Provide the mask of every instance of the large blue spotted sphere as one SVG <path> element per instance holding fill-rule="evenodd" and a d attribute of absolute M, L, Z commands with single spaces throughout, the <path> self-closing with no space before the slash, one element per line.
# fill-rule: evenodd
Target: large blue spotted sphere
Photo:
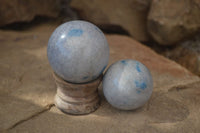
<path fill-rule="evenodd" d="M 109 57 L 109 47 L 106 39 L 102 31 L 96 26 L 91 23 L 84 21 L 80 21 L 76 20 L 78 21 L 73 21 L 67 22 L 61 25 L 57 28 L 55 30 L 52 34 L 50 38 L 48 43 L 47 54 L 49 62 L 51 66 L 55 73 L 65 80 L 69 82 L 76 83 L 85 83 L 96 79 L 102 74 L 108 63 Z"/>
<path fill-rule="evenodd" d="M 107 100 L 112 106 L 122 110 L 132 110 L 140 107 L 144 105 L 149 99 L 152 93 L 153 87 L 153 81 L 150 72 L 147 67 L 146 67 L 141 63 L 137 61 L 129 59 L 125 60 L 122 60 L 115 63 L 109 67 L 103 79 L 103 91 L 104 95 Z"/>

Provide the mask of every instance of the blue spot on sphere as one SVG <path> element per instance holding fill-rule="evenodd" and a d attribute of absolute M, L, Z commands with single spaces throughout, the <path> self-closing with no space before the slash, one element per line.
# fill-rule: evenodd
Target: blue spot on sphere
<path fill-rule="evenodd" d="M 135 81 L 136 87 L 141 89 L 144 90 L 148 87 L 147 86 L 145 82 L 143 82 Z"/>
<path fill-rule="evenodd" d="M 137 62 L 136 65 L 136 70 L 139 72 L 141 72 L 140 65 L 139 67 L 139 62 Z"/>
<path fill-rule="evenodd" d="M 82 35 L 83 34 L 83 30 L 81 29 L 73 29 L 69 31 L 68 34 L 69 37 L 78 37 Z"/>
<path fill-rule="evenodd" d="M 125 65 L 127 64 L 126 60 L 122 60 L 121 63 Z"/>

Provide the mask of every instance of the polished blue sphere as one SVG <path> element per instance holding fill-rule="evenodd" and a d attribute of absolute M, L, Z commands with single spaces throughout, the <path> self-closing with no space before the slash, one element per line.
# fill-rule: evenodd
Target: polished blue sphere
<path fill-rule="evenodd" d="M 65 80 L 69 82 L 76 83 L 85 83 L 93 80 L 97 78 L 102 74 L 106 67 L 108 63 L 109 57 L 109 47 L 106 39 L 102 31 L 98 27 L 91 23 L 84 21 L 80 21 L 76 20 L 78 21 L 73 21 L 67 22 L 61 25 L 57 28 L 55 30 L 52 34 L 50 38 L 48 43 L 47 54 L 49 62 L 51 66 L 55 73 Z"/>
<path fill-rule="evenodd" d="M 125 60 L 122 60 L 115 63 L 109 67 L 103 79 L 103 92 L 105 97 L 110 104 L 114 107 L 124 110 L 132 110 L 140 107 L 144 105 L 149 99 L 152 93 L 153 87 L 153 82 L 152 77 L 149 70 L 141 63 L 137 61 L 129 59 Z"/>

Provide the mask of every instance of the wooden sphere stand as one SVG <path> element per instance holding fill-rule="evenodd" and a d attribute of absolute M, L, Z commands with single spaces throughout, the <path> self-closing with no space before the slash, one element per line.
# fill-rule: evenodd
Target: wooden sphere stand
<path fill-rule="evenodd" d="M 64 80 L 54 73 L 53 74 L 57 87 L 57 93 L 55 97 L 55 104 L 58 109 L 65 113 L 75 115 L 81 115 L 88 114 L 95 111 L 100 105 L 100 98 L 98 94 L 98 87 L 100 83 L 102 80 L 103 75 L 102 75 L 95 80 L 92 81 L 87 83 L 81 84 L 76 84 L 68 82 Z"/>

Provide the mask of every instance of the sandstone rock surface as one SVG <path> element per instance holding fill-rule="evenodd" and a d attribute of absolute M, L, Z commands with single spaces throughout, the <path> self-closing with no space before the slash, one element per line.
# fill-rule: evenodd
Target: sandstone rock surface
<path fill-rule="evenodd" d="M 164 52 L 162 52 L 160 53 L 167 57 L 175 61 L 185 67 L 192 72 L 197 75 L 200 76 L 200 35 L 196 35 L 193 39 L 185 41 L 179 44 L 172 48 L 166 48 Z"/>
<path fill-rule="evenodd" d="M 167 45 L 171 45 L 188 37 L 196 33 L 200 28 L 200 1 L 198 0 L 183 0 L 185 1 L 177 0 L 152 0 L 151 6 L 148 17 L 148 30 L 152 37 L 160 44 Z"/>
<path fill-rule="evenodd" d="M 99 133 L 112 132 L 131 132 L 153 133 L 158 132 L 183 133 L 192 132 L 197 133 L 200 129 L 200 115 L 199 117 L 200 109 L 200 79 L 178 64 L 157 54 L 149 48 L 134 40 L 126 36 L 114 35 L 107 35 L 108 42 L 110 46 L 110 64 L 111 64 L 118 60 L 129 58 L 138 60 L 147 66 L 151 71 L 154 81 L 154 88 L 152 97 L 147 104 L 141 108 L 134 111 L 121 111 L 114 108 L 106 102 L 100 85 L 99 89 L 102 99 L 101 107 L 98 110 L 91 114 L 83 116 L 73 116 L 64 114 L 52 105 L 56 89 L 55 83 L 52 77 L 51 70 L 46 57 L 46 49 L 49 36 L 58 25 L 51 25 L 45 24 L 22 32 L 4 31 L 0 31 L 0 40 L 1 44 L 0 55 L 0 125 L 0 131 L 15 133 L 18 132 L 41 133 L 46 132 L 53 133 L 57 132 L 62 133 L 69 132 L 73 133 L 80 132 L 86 132 L 91 133 L 95 132 Z"/>
<path fill-rule="evenodd" d="M 35 16 L 42 16 L 53 17 L 57 17 L 60 11 L 60 1 L 62 0 L 1 0 L 0 3 L 0 26 L 5 26 L 3 25 L 10 24 L 16 22 L 28 22 L 34 19 Z"/>
<path fill-rule="evenodd" d="M 77 0 L 72 0 L 70 4 L 72 8 L 76 9 L 81 17 L 82 18 L 87 20 L 93 22 L 93 23 L 103 27 L 103 26 L 114 25 L 120 26 L 124 29 L 129 32 L 131 36 L 132 36 L 137 40 L 142 41 L 146 41 L 148 40 L 148 36 L 146 28 L 146 22 L 148 10 L 150 4 L 150 0 L 122 0 L 124 1 L 118 0 L 81 0 L 83 1 Z"/>

